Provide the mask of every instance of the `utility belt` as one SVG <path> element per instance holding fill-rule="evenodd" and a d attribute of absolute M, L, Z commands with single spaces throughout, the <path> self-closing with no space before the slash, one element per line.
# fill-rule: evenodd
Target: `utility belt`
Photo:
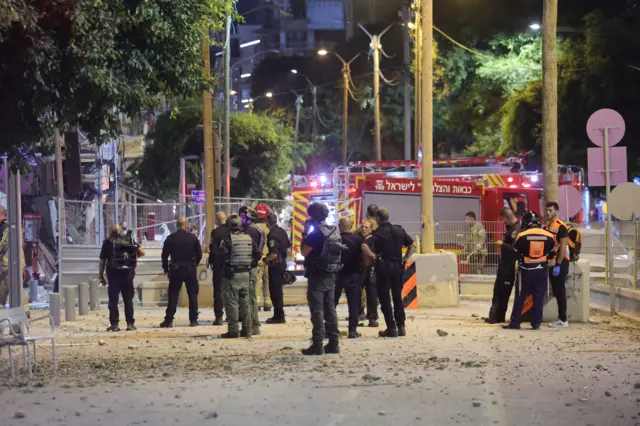
<path fill-rule="evenodd" d="M 181 269 L 185 269 L 195 267 L 194 261 L 178 261 L 174 262 L 171 262 L 168 267 L 172 270 L 176 271 Z"/>
<path fill-rule="evenodd" d="M 250 267 L 237 267 L 226 264 L 224 268 L 224 274 L 225 278 L 230 279 L 234 278 L 235 274 L 244 273 L 248 273 L 250 272 L 252 268 Z"/>

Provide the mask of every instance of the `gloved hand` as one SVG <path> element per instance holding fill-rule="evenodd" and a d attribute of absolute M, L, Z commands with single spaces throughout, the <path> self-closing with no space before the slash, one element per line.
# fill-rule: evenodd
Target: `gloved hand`
<path fill-rule="evenodd" d="M 560 266 L 558 265 L 556 266 L 554 266 L 552 270 L 552 276 L 557 277 L 559 276 L 560 272 Z"/>

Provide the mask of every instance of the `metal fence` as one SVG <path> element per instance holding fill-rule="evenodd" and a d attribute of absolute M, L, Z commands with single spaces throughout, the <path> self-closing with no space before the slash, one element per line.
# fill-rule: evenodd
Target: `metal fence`
<path fill-rule="evenodd" d="M 494 275 L 497 271 L 499 260 L 500 246 L 498 242 L 502 240 L 505 229 L 503 222 L 439 222 L 435 224 L 435 249 L 453 252 L 458 256 L 459 274 L 488 275 Z"/>
<path fill-rule="evenodd" d="M 500 246 L 497 242 L 502 240 L 505 227 L 502 222 L 438 222 L 435 227 L 435 248 L 456 253 L 458 258 L 460 274 L 493 275 L 497 272 L 497 268 L 500 257 Z M 639 273 L 640 259 L 640 221 L 614 221 L 613 226 L 612 265 L 614 286 L 640 289 Z M 605 224 L 594 223 L 587 227 L 580 228 L 583 240 L 580 257 L 590 261 L 591 282 L 609 285 L 607 275 L 607 252 Z"/>

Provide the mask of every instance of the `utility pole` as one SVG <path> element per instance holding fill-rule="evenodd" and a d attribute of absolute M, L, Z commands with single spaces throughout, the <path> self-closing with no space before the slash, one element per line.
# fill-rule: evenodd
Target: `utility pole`
<path fill-rule="evenodd" d="M 422 253 L 432 253 L 434 249 L 433 189 L 433 49 L 433 0 L 422 0 L 422 107 L 421 138 L 423 146 L 422 157 L 422 236 L 421 249 Z"/>
<path fill-rule="evenodd" d="M 543 7 L 543 84 L 542 123 L 543 130 L 542 139 L 542 158 L 543 168 L 544 198 L 546 202 L 558 202 L 558 128 L 557 107 L 557 57 L 556 52 L 558 0 L 544 0 Z"/>
<path fill-rule="evenodd" d="M 414 159 L 418 161 L 419 147 L 422 142 L 421 137 L 421 100 L 422 94 L 421 90 L 422 78 L 422 32 L 421 21 L 420 0 L 416 0 L 414 4 L 415 6 L 415 22 L 414 26 L 416 34 L 415 33 L 414 62 L 414 122 Z"/>
<path fill-rule="evenodd" d="M 360 56 L 360 52 L 348 61 L 344 60 L 338 53 L 334 52 L 335 56 L 340 60 L 343 65 L 342 71 L 343 75 L 343 129 L 341 161 L 342 165 L 346 165 L 348 156 L 348 107 L 350 88 L 350 65 Z"/>
<path fill-rule="evenodd" d="M 225 30 L 226 34 L 225 42 L 224 65 L 224 141 L 223 139 L 224 147 L 225 183 L 225 193 L 227 200 L 227 214 L 230 214 L 230 178 L 231 174 L 230 151 L 230 67 L 231 45 L 230 35 L 232 15 L 228 15 L 226 21 L 226 26 Z"/>
<path fill-rule="evenodd" d="M 303 96 L 296 93 L 296 99 L 295 103 L 296 113 L 295 126 L 294 141 L 292 149 L 292 160 L 291 181 L 292 191 L 295 190 L 295 172 L 296 168 L 294 160 L 294 151 L 296 148 L 299 136 L 299 128 L 301 109 L 303 102 Z"/>
<path fill-rule="evenodd" d="M 203 124 L 204 146 L 204 166 L 205 214 L 206 223 L 205 234 L 205 247 L 209 247 L 211 231 L 214 229 L 215 202 L 214 171 L 214 158 L 212 105 L 211 92 L 208 86 L 208 81 L 210 77 L 210 63 L 209 32 L 208 28 L 204 28 L 202 37 L 203 74 L 206 80 L 207 86 L 203 92 Z"/>
<path fill-rule="evenodd" d="M 363 31 L 371 38 L 370 48 L 373 52 L 374 60 L 374 89 L 375 105 L 374 109 L 375 113 L 375 154 L 377 162 L 382 160 L 381 152 L 382 151 L 381 144 L 381 130 L 380 109 L 381 105 L 380 86 L 380 54 L 382 50 L 381 38 L 393 25 L 389 26 L 378 35 L 372 35 L 360 24 L 358 24 Z"/>
<path fill-rule="evenodd" d="M 317 106 L 317 87 L 313 84 L 312 89 L 313 106 L 312 115 L 313 115 L 312 120 L 312 132 L 313 154 L 313 161 L 312 159 L 314 173 L 318 172 L 316 171 L 316 163 L 317 155 L 316 151 L 317 129 L 317 113 L 318 115 Z"/>
<path fill-rule="evenodd" d="M 66 241 L 66 221 L 64 195 L 63 168 L 62 167 L 62 137 L 59 129 L 54 129 L 54 139 L 56 154 L 56 177 L 57 185 L 58 207 L 58 253 L 57 257 L 58 281 L 58 291 L 63 286 L 62 275 L 62 250 L 63 242 Z M 103 210 L 103 201 L 101 196 L 99 203 L 100 218 L 96 218 L 96 224 L 100 224 L 102 230 Z M 100 190 L 102 187 L 102 163 L 100 159 Z M 96 245 L 100 242 L 96 240 Z"/>
<path fill-rule="evenodd" d="M 402 17 L 404 25 L 404 94 L 404 160 L 411 160 L 411 92 L 410 72 L 411 56 L 410 34 L 409 21 L 410 23 L 409 4 L 409 0 L 404 0 L 402 7 Z"/>
<path fill-rule="evenodd" d="M 5 161 L 5 169 L 8 179 L 4 179 L 8 188 L 7 193 L 8 223 L 9 265 L 9 274 L 10 306 L 14 308 L 23 306 L 23 271 L 21 266 L 22 250 L 22 228 L 21 223 L 22 219 L 21 200 L 20 173 L 8 168 L 8 162 Z M 57 258 L 60 259 L 60 253 Z"/>

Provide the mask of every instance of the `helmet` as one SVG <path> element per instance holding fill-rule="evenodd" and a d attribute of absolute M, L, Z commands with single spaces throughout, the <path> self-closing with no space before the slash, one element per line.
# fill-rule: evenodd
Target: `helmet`
<path fill-rule="evenodd" d="M 268 217 L 267 216 L 271 211 L 269 207 L 265 204 L 261 203 L 255 207 L 258 217 L 258 219 L 264 220 Z"/>
<path fill-rule="evenodd" d="M 228 224 L 230 230 L 233 231 L 238 231 L 242 230 L 242 221 L 239 215 L 237 214 L 233 214 L 228 218 L 227 222 L 227 226 Z"/>
<path fill-rule="evenodd" d="M 542 228 L 542 221 L 539 215 L 532 211 L 528 211 L 530 212 L 525 213 L 522 219 L 522 230 L 525 230 L 533 228 Z"/>
<path fill-rule="evenodd" d="M 324 203 L 314 202 L 308 207 L 307 212 L 309 217 L 314 220 L 320 222 L 324 220 L 328 217 L 329 213 L 329 209 Z"/>
<path fill-rule="evenodd" d="M 243 222 L 243 224 L 248 220 L 252 222 L 253 222 L 257 221 L 258 217 L 258 213 L 252 208 L 246 206 L 242 206 L 239 210 L 239 214 Z"/>

